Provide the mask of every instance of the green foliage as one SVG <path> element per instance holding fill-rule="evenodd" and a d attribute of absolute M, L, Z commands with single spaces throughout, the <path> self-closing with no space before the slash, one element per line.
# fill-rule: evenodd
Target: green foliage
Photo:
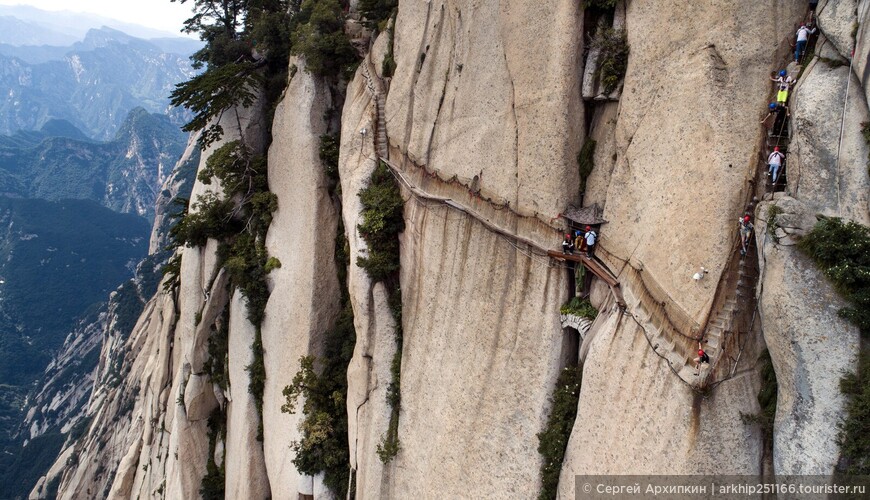
<path fill-rule="evenodd" d="M 358 257 L 357 264 L 366 270 L 373 281 L 384 281 L 396 273 L 399 268 L 399 247 L 398 234 L 404 230 L 403 208 L 404 202 L 399 191 L 398 184 L 385 164 L 381 161 L 372 174 L 369 185 L 358 193 L 363 206 L 362 216 L 363 222 L 357 226 L 368 247 L 368 257 Z"/>
<path fill-rule="evenodd" d="M 229 278 L 230 286 L 241 291 L 247 301 L 247 318 L 256 328 L 256 336 L 252 346 L 253 362 L 245 368 L 249 371 L 249 391 L 254 397 L 258 412 L 262 416 L 263 394 L 266 376 L 260 326 L 263 320 L 270 292 L 265 278 L 270 271 L 280 266 L 280 261 L 269 257 L 265 244 L 265 237 L 272 220 L 272 214 L 277 208 L 277 195 L 268 191 L 266 157 L 255 155 L 239 141 L 231 141 L 214 151 L 198 178 L 207 185 L 215 178 L 223 188 L 224 199 L 210 192 L 200 195 L 194 205 L 195 211 L 186 213 L 169 231 L 176 245 L 201 246 L 210 238 L 219 240 L 218 257 Z M 262 440 L 262 419 L 259 425 L 258 438 Z"/>
<path fill-rule="evenodd" d="M 391 411 L 390 418 L 387 431 L 382 437 L 376 448 L 376 452 L 380 460 L 385 464 L 389 463 L 397 455 L 401 448 L 398 433 L 398 428 L 399 414 L 401 406 L 401 393 L 400 384 L 402 349 L 401 334 L 401 327 L 397 325 L 397 348 L 394 354 L 391 364 L 391 380 L 387 388 L 386 395 L 386 401 L 390 405 Z M 401 322 L 401 313 L 397 313 Z"/>
<path fill-rule="evenodd" d="M 176 253 L 169 259 L 162 269 L 163 274 L 166 278 L 162 286 L 165 292 L 171 292 L 179 285 L 181 262 L 181 253 Z"/>
<path fill-rule="evenodd" d="M 291 384 L 284 389 L 285 402 L 281 412 L 295 413 L 300 409 L 296 406 L 301 395 L 304 401 L 302 412 L 304 417 L 299 426 L 302 438 L 291 445 L 297 455 L 292 462 L 300 472 L 313 475 L 324 471 L 324 482 L 336 496 L 343 498 L 347 495 L 349 462 L 346 397 L 347 399 L 347 368 L 351 359 L 356 338 L 353 322 L 353 310 L 347 299 L 335 325 L 325 336 L 325 349 L 322 357 L 306 356 L 300 358 L 300 367 Z"/>
<path fill-rule="evenodd" d="M 264 267 L 264 272 L 269 273 L 275 269 L 281 268 L 281 261 L 276 257 L 272 256 L 268 258 Z"/>
<path fill-rule="evenodd" d="M 243 195 L 249 197 L 254 193 L 267 190 L 266 161 L 264 155 L 256 155 L 239 141 L 237 140 L 226 143 L 214 151 L 208 158 L 205 167 L 198 173 L 198 178 L 203 184 L 210 185 L 213 178 L 219 179 L 224 192 Z"/>
<path fill-rule="evenodd" d="M 236 106 L 250 107 L 256 101 L 257 91 L 262 82 L 260 75 L 256 73 L 254 62 L 243 61 L 217 66 L 195 76 L 191 80 L 178 84 L 170 96 L 173 105 L 187 108 L 194 113 L 193 119 L 181 128 L 186 132 L 203 131 L 200 141 L 204 148 L 219 139 L 224 132 L 218 121 L 224 112 Z"/>
<path fill-rule="evenodd" d="M 335 78 L 347 72 L 358 58 L 343 29 L 345 18 L 340 0 L 303 0 L 300 8 L 294 19 L 297 24 L 291 34 L 291 52 L 304 57 L 307 71 L 318 76 Z"/>
<path fill-rule="evenodd" d="M 262 90 L 268 103 L 274 103 L 286 84 L 287 66 L 289 51 L 291 21 L 290 0 L 192 0 L 194 15 L 185 22 L 185 32 L 197 33 L 206 45 L 191 57 L 195 68 L 208 67 L 205 71 L 178 85 L 171 95 L 173 105 L 186 107 L 194 113 L 193 119 L 184 127 L 185 131 L 204 130 L 199 143 L 206 147 L 221 137 L 224 132 L 217 122 L 224 112 L 236 106 L 250 106 L 256 100 L 257 90 Z M 183 4 L 189 0 L 176 0 Z"/>
<path fill-rule="evenodd" d="M 398 420 L 391 417 L 387 433 L 382 438 L 376 447 L 376 452 L 382 463 L 386 464 L 396 457 L 401 449 L 401 444 L 396 436 L 398 432 L 397 426 Z"/>
<path fill-rule="evenodd" d="M 263 441 L 263 425 L 262 421 L 263 401 L 263 396 L 265 387 L 266 373 L 264 359 L 264 351 L 262 341 L 261 327 L 257 326 L 254 340 L 251 347 L 253 358 L 252 363 L 245 367 L 249 375 L 249 384 L 248 391 L 253 397 L 260 417 L 258 424 L 257 440 Z"/>
<path fill-rule="evenodd" d="M 268 254 L 263 241 L 247 233 L 238 236 L 231 242 L 221 244 L 218 249 L 218 255 L 222 262 L 234 287 L 240 289 L 247 300 L 247 318 L 253 325 L 257 326 L 261 324 L 265 313 L 265 309 L 269 296 L 269 290 L 266 282 Z"/>
<path fill-rule="evenodd" d="M 398 423 L 400 408 L 400 381 L 402 346 L 402 328 L 401 295 L 397 285 L 400 262 L 398 235 L 404 230 L 403 203 L 398 184 L 386 164 L 380 161 L 370 178 L 369 186 L 360 191 L 359 195 L 363 206 L 362 215 L 363 222 L 357 226 L 368 247 L 368 257 L 358 257 L 357 264 L 365 270 L 373 282 L 383 281 L 386 285 L 389 295 L 389 301 L 396 325 L 396 341 L 397 349 L 391 365 L 392 378 L 387 391 L 387 401 L 391 408 L 391 414 L 389 426 L 378 447 L 378 455 L 385 464 L 397 455 L 400 448 L 398 436 Z"/>
<path fill-rule="evenodd" d="M 192 206 L 193 212 L 186 212 L 170 230 L 170 236 L 176 243 L 191 247 L 203 246 L 209 238 L 219 238 L 237 228 L 231 227 L 233 206 L 232 199 L 221 199 L 211 191 L 199 196 Z M 174 272 L 174 268 L 170 267 L 167 273 Z"/>
<path fill-rule="evenodd" d="M 615 9 L 618 0 L 585 0 L 581 3 L 583 3 L 584 7 L 588 9 L 609 10 Z"/>
<path fill-rule="evenodd" d="M 261 155 L 255 155 L 239 141 L 232 141 L 218 148 L 209 158 L 198 177 L 204 184 L 210 184 L 213 178 L 219 181 L 225 193 L 223 199 L 210 191 L 200 196 L 193 206 L 195 211 L 183 213 L 179 221 L 169 231 L 176 244 L 191 246 L 203 246 L 210 237 L 221 241 L 218 251 L 219 257 L 230 278 L 231 284 L 241 290 L 248 302 L 248 319 L 255 325 L 261 324 L 269 292 L 265 280 L 265 275 L 274 268 L 276 260 L 268 267 L 269 257 L 265 245 L 265 236 L 272 219 L 272 214 L 277 208 L 277 195 L 268 191 L 266 159 Z"/>
<path fill-rule="evenodd" d="M 225 460 L 219 466 L 214 459 L 216 447 L 219 440 L 225 441 L 226 433 L 226 416 L 220 408 L 216 408 L 209 417 L 208 424 L 209 450 L 206 471 L 201 483 L 200 494 L 204 500 L 223 500 L 225 497 Z"/>
<path fill-rule="evenodd" d="M 765 445 L 768 451 L 772 451 L 773 447 L 773 440 L 774 422 L 777 404 L 777 397 L 778 385 L 776 375 L 769 351 L 766 348 L 759 357 L 758 362 L 761 380 L 761 387 L 758 393 L 757 398 L 760 408 L 760 412 L 756 414 L 740 414 L 743 423 L 749 425 L 759 425 L 761 429 Z"/>
<path fill-rule="evenodd" d="M 382 62 L 382 73 L 384 77 L 391 77 L 394 75 L 397 65 L 394 59 L 394 33 L 395 29 L 392 25 L 387 31 L 388 36 L 387 51 Z M 392 15 L 393 23 L 395 19 L 395 10 Z"/>
<path fill-rule="evenodd" d="M 594 156 L 597 142 L 591 138 L 587 138 L 578 154 L 578 158 L 577 158 L 579 170 L 580 184 L 579 191 L 581 194 L 585 192 L 586 182 L 594 167 Z"/>
<path fill-rule="evenodd" d="M 62 476 L 61 474 L 55 474 L 48 482 L 45 487 L 45 498 L 51 499 L 52 498 L 57 498 L 57 494 Z"/>
<path fill-rule="evenodd" d="M 542 482 L 542 488 L 538 498 L 544 500 L 556 498 L 559 475 L 561 470 L 565 452 L 577 412 L 582 379 L 582 366 L 564 368 L 557 379 L 553 394 L 553 406 L 545 429 L 537 435 L 539 441 L 538 452 L 543 456 L 543 462 L 541 470 Z"/>
<path fill-rule="evenodd" d="M 615 90 L 619 82 L 625 75 L 628 63 L 629 49 L 626 31 L 622 29 L 615 29 L 606 26 L 602 23 L 598 27 L 596 34 L 591 44 L 591 48 L 600 50 L 599 69 L 599 76 L 604 87 L 604 93 L 609 94 Z"/>
<path fill-rule="evenodd" d="M 840 310 L 840 315 L 857 325 L 861 332 L 863 346 L 859 353 L 857 373 L 847 373 L 841 380 L 840 389 L 847 397 L 846 416 L 839 426 L 839 443 L 842 457 L 837 471 L 848 474 L 870 474 L 870 351 L 865 344 L 870 333 L 870 228 L 852 221 L 846 222 L 840 219 L 819 216 L 820 220 L 810 232 L 799 242 L 799 248 L 812 258 L 822 271 L 851 305 Z"/>
<path fill-rule="evenodd" d="M 336 184 L 339 179 L 339 162 L 340 146 L 338 134 L 325 134 L 320 136 L 319 156 L 328 177 Z"/>
<path fill-rule="evenodd" d="M 801 240 L 798 247 L 813 259 L 825 275 L 851 304 L 840 311 L 841 316 L 856 324 L 864 335 L 870 335 L 870 228 L 852 221 L 844 222 L 840 218 L 820 217 L 820 220 L 808 235 Z"/>
<path fill-rule="evenodd" d="M 372 252 L 370 247 L 368 257 L 358 257 L 358 265 L 366 270 L 367 274 L 371 277 L 373 281 L 383 281 L 394 275 L 399 269 L 399 264 L 392 254 L 376 252 Z"/>
<path fill-rule="evenodd" d="M 398 6 L 398 0 L 360 0 L 357 7 L 365 19 L 365 24 L 371 28 L 378 28 L 382 30 L 386 20 L 394 14 Z"/>
<path fill-rule="evenodd" d="M 583 317 L 593 320 L 597 317 L 598 311 L 591 304 L 588 299 L 581 299 L 578 297 L 573 297 L 569 302 L 563 305 L 560 309 L 560 313 Z"/>
<path fill-rule="evenodd" d="M 216 384 L 224 390 L 228 388 L 229 383 L 228 366 L 229 338 L 229 309 L 227 306 L 222 313 L 220 318 L 212 325 L 208 343 L 208 352 L 209 356 L 203 367 L 203 371 L 208 374 L 211 381 Z"/>
<path fill-rule="evenodd" d="M 847 396 L 846 413 L 847 417 L 840 423 L 838 439 L 840 446 L 842 460 L 838 468 L 840 473 L 863 475 L 870 474 L 870 353 L 865 345 L 860 352 L 857 373 L 847 373 L 841 380 L 840 387 L 843 394 Z"/>

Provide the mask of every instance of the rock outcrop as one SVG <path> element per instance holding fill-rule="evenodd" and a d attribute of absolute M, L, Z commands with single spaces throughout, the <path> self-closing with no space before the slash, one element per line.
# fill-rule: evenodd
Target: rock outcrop
<path fill-rule="evenodd" d="M 863 123 L 870 121 L 870 112 L 859 82 L 846 65 L 834 67 L 818 58 L 810 62 L 794 92 L 790 105 L 792 112 L 791 128 L 792 138 L 788 161 L 789 191 L 813 210 L 824 215 L 845 217 L 865 224 L 870 224 L 870 202 L 867 195 L 870 184 L 869 164 L 870 147 L 861 132 Z M 833 50 L 826 38 L 822 36 L 817 44 L 820 55 L 831 60 L 842 60 L 842 55 Z"/>
<path fill-rule="evenodd" d="M 291 442 L 300 438 L 297 429 L 301 416 L 282 413 L 283 389 L 290 384 L 299 367 L 300 356 L 321 354 L 324 333 L 334 325 L 338 313 L 340 293 L 335 258 L 335 245 L 339 213 L 328 192 L 329 182 L 319 156 L 320 136 L 328 131 L 323 116 L 336 105 L 325 82 L 306 73 L 302 64 L 295 62 L 300 68 L 292 79 L 276 112 L 272 131 L 274 139 L 269 152 L 269 188 L 278 195 L 278 205 L 266 241 L 269 254 L 279 259 L 282 266 L 269 274 L 271 294 L 262 328 L 266 378 L 263 409 L 264 451 L 272 499 L 296 499 L 304 486 L 292 462 L 294 456 L 289 447 Z"/>
<path fill-rule="evenodd" d="M 860 337 L 859 330 L 836 313 L 846 304 L 829 283 L 821 276 L 812 261 L 795 247 L 790 237 L 810 230 L 815 220 L 809 205 L 783 195 L 761 206 L 757 227 L 763 280 L 759 308 L 767 345 L 777 374 L 778 394 L 774 439 L 774 466 L 777 474 L 830 474 L 839 460 L 836 423 L 843 413 L 844 398 L 839 389 L 839 381 L 844 371 L 856 366 Z M 782 213 L 770 219 L 771 206 L 779 207 Z M 768 220 L 775 224 L 772 229 L 767 224 Z M 776 234 L 780 231 L 786 234 L 781 237 Z"/>

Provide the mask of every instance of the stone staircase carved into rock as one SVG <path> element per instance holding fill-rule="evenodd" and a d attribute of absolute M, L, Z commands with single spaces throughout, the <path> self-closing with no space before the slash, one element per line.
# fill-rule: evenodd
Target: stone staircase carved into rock
<path fill-rule="evenodd" d="M 369 53 L 364 60 L 362 71 L 366 83 L 366 87 L 372 97 L 374 105 L 372 120 L 374 127 L 374 141 L 376 152 L 378 157 L 385 160 L 389 158 L 389 152 L 386 127 L 385 112 L 385 87 L 383 82 L 378 76 Z"/>

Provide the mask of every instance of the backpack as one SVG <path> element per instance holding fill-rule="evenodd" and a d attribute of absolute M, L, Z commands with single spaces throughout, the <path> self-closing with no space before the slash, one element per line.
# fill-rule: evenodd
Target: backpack
<path fill-rule="evenodd" d="M 588 245 L 593 245 L 596 243 L 597 239 L 597 235 L 594 230 L 591 230 L 586 233 L 586 240 Z M 591 238 L 591 243 L 589 240 L 590 236 Z"/>

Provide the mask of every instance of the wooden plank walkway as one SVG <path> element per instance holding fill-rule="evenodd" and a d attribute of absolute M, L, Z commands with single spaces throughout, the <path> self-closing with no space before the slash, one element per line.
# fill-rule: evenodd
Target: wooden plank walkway
<path fill-rule="evenodd" d="M 622 295 L 619 282 L 610 270 L 604 265 L 596 259 L 588 257 L 585 253 L 566 254 L 558 250 L 548 250 L 548 256 L 559 260 L 576 262 L 580 263 L 590 271 L 605 282 L 610 288 L 620 307 L 625 307 L 625 302 Z"/>

